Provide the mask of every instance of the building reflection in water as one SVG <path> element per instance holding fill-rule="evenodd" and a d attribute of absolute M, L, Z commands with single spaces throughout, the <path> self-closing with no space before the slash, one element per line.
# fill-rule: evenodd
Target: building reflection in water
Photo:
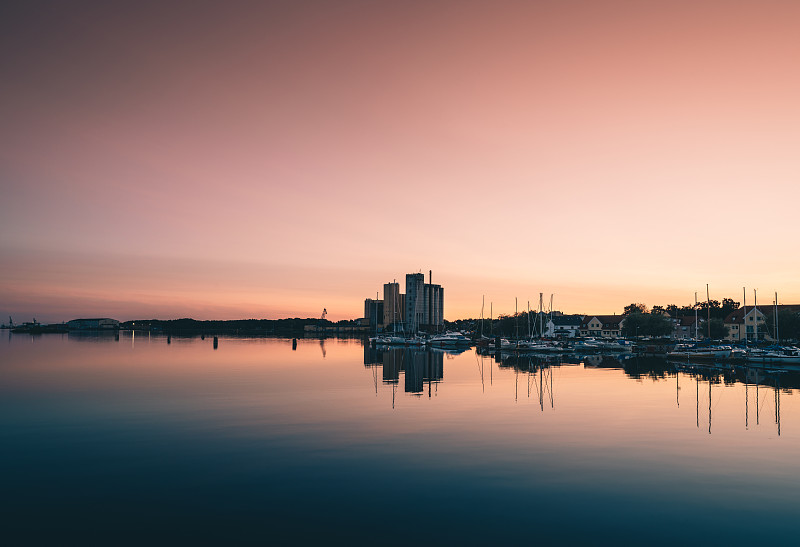
<path fill-rule="evenodd" d="M 446 352 L 441 350 L 400 347 L 372 347 L 367 344 L 364 348 L 364 365 L 374 368 L 375 387 L 377 393 L 377 367 L 382 366 L 382 383 L 392 385 L 393 391 L 393 405 L 402 372 L 404 376 L 404 391 L 417 396 L 421 396 L 426 393 L 430 398 L 436 393 L 438 384 L 443 378 L 443 363 Z"/>
<path fill-rule="evenodd" d="M 588 369 L 597 368 L 620 369 L 632 380 L 675 381 L 675 404 L 680 409 L 682 389 L 686 388 L 686 382 L 694 383 L 696 422 L 698 429 L 702 425 L 711 435 L 715 402 L 723 395 L 714 386 L 744 385 L 744 428 L 750 429 L 752 418 L 758 426 L 763 422 L 766 403 L 779 435 L 781 434 L 781 392 L 791 394 L 793 389 L 800 389 L 800 371 L 747 367 L 742 365 L 674 362 L 661 357 L 641 357 L 630 353 L 618 355 L 600 354 L 581 355 L 577 354 L 554 355 L 521 354 L 478 350 L 473 350 L 483 393 L 493 383 L 494 367 L 514 371 L 514 400 L 522 396 L 537 398 L 540 410 L 556 408 L 553 381 L 554 370 L 564 366 L 582 366 Z M 465 352 L 433 349 L 373 347 L 367 344 L 364 348 L 364 365 L 373 369 L 376 394 L 378 389 L 378 366 L 382 367 L 382 383 L 393 386 L 393 407 L 402 372 L 404 391 L 415 396 L 435 396 L 438 383 L 444 379 L 443 360 Z"/>

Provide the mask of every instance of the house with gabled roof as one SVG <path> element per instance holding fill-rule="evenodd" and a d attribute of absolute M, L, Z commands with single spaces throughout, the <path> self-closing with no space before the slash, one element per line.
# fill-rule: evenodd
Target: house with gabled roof
<path fill-rule="evenodd" d="M 779 305 L 751 306 L 742 307 L 730 313 L 724 320 L 724 324 L 728 331 L 728 333 L 725 339 L 731 341 L 751 341 L 756 340 L 756 336 L 760 340 L 773 340 L 771 333 L 767 332 L 766 325 L 766 316 L 773 317 L 776 312 L 780 312 L 786 310 L 800 313 L 800 304 Z"/>
<path fill-rule="evenodd" d="M 673 321 L 674 327 L 673 334 L 673 338 L 679 340 L 692 340 L 702 338 L 703 332 L 701 325 L 702 318 L 691 315 L 679 317 Z"/>
<path fill-rule="evenodd" d="M 579 330 L 580 336 L 587 337 L 598 337 L 615 338 L 620 336 L 625 317 L 614 315 L 585 315 L 581 323 Z"/>
<path fill-rule="evenodd" d="M 580 315 L 558 315 L 550 318 L 547 322 L 544 335 L 548 337 L 571 338 L 578 336 L 584 316 Z"/>

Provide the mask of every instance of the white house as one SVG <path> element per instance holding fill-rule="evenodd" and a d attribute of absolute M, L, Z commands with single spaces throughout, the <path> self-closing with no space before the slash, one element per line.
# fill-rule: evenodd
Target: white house
<path fill-rule="evenodd" d="M 573 338 L 579 335 L 580 327 L 584 317 L 580 315 L 561 315 L 551 317 L 547 322 L 545 332 L 545 337 Z"/>

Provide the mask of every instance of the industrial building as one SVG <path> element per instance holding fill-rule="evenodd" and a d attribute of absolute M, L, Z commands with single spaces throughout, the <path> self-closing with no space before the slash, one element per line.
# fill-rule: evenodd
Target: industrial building
<path fill-rule="evenodd" d="M 67 322 L 67 326 L 69 330 L 114 330 L 119 329 L 119 321 L 114 319 L 106 318 L 84 318 L 80 319 L 74 319 Z"/>
<path fill-rule="evenodd" d="M 424 273 L 406 274 L 405 322 L 406 330 L 411 333 L 420 330 L 434 330 L 438 327 L 443 325 L 443 310 L 444 292 L 442 286 L 424 282 Z"/>
<path fill-rule="evenodd" d="M 430 282 L 425 284 L 425 276 L 421 273 L 411 273 L 406 275 L 406 293 L 400 293 L 400 284 L 396 281 L 384 284 L 383 299 L 365 299 L 363 324 L 368 324 L 372 330 L 403 330 L 407 333 L 413 333 L 421 330 L 434 331 L 440 330 L 444 323 L 444 288 L 440 285 L 435 285 Z M 432 278 L 432 272 L 429 272 L 429 282 Z"/>
<path fill-rule="evenodd" d="M 395 324 L 400 325 L 404 323 L 405 317 L 404 311 L 405 295 L 400 292 L 400 285 L 395 281 L 384 284 L 384 314 L 383 327 L 387 328 Z"/>
<path fill-rule="evenodd" d="M 364 311 L 364 317 L 365 319 L 364 324 L 368 325 L 371 331 L 375 330 L 384 323 L 384 300 L 368 299 L 365 300 Z"/>

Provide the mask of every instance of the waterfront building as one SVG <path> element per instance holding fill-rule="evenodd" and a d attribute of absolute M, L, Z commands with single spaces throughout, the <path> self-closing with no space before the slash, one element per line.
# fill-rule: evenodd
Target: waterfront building
<path fill-rule="evenodd" d="M 382 329 L 384 325 L 384 301 L 382 300 L 366 298 L 364 305 L 364 324 L 369 326 L 370 330 L 375 330 Z"/>
<path fill-rule="evenodd" d="M 383 285 L 384 291 L 382 300 L 367 298 L 364 302 L 364 316 L 360 323 L 373 329 L 381 328 L 385 331 L 399 332 L 404 331 L 409 334 L 422 330 L 440 331 L 444 324 L 444 291 L 443 286 L 425 282 L 425 276 L 421 273 L 411 273 L 406 275 L 406 293 L 400 293 L 400 284 L 395 281 Z"/>
<path fill-rule="evenodd" d="M 119 321 L 108 318 L 84 318 L 82 319 L 75 319 L 67 322 L 67 328 L 70 330 L 112 330 L 119 329 Z"/>
<path fill-rule="evenodd" d="M 444 288 L 437 284 L 426 284 L 424 287 L 426 309 L 428 310 L 428 314 L 425 319 L 425 324 L 434 329 L 438 329 L 443 326 L 444 322 L 443 316 L 444 302 Z"/>
<path fill-rule="evenodd" d="M 384 311 L 383 322 L 384 328 L 390 328 L 392 325 L 405 323 L 405 295 L 400 292 L 400 283 L 394 282 L 384 284 Z"/>
<path fill-rule="evenodd" d="M 624 322 L 624 316 L 608 315 L 586 315 L 582 321 L 579 330 L 580 336 L 587 337 L 620 337 L 622 326 Z"/>
<path fill-rule="evenodd" d="M 772 333 L 767 331 L 766 319 L 769 315 L 774 325 L 774 316 L 776 309 L 775 304 L 768 304 L 756 307 L 752 306 L 742 307 L 730 313 L 723 321 L 728 333 L 724 339 L 731 341 L 745 341 L 763 340 L 773 340 Z M 800 305 L 790 304 L 791 305 L 780 304 L 776 308 L 778 313 L 786 310 L 800 313 Z"/>
<path fill-rule="evenodd" d="M 436 330 L 443 325 L 444 290 L 440 285 L 426 284 L 424 274 L 420 273 L 406 274 L 405 322 L 406 330 L 410 332 L 415 332 L 421 329 Z"/>
<path fill-rule="evenodd" d="M 406 274 L 406 299 L 405 303 L 406 309 L 405 318 L 406 328 L 408 332 L 415 332 L 424 324 L 424 274 L 420 273 L 414 274 Z"/>
<path fill-rule="evenodd" d="M 548 337 L 571 338 L 578 336 L 584 316 L 580 315 L 554 315 L 546 323 L 544 336 Z"/>
<path fill-rule="evenodd" d="M 673 321 L 674 326 L 673 333 L 673 338 L 679 340 L 692 340 L 697 337 L 702 338 L 703 334 L 703 330 L 700 324 L 702 318 L 693 315 L 689 316 L 682 316 Z"/>

